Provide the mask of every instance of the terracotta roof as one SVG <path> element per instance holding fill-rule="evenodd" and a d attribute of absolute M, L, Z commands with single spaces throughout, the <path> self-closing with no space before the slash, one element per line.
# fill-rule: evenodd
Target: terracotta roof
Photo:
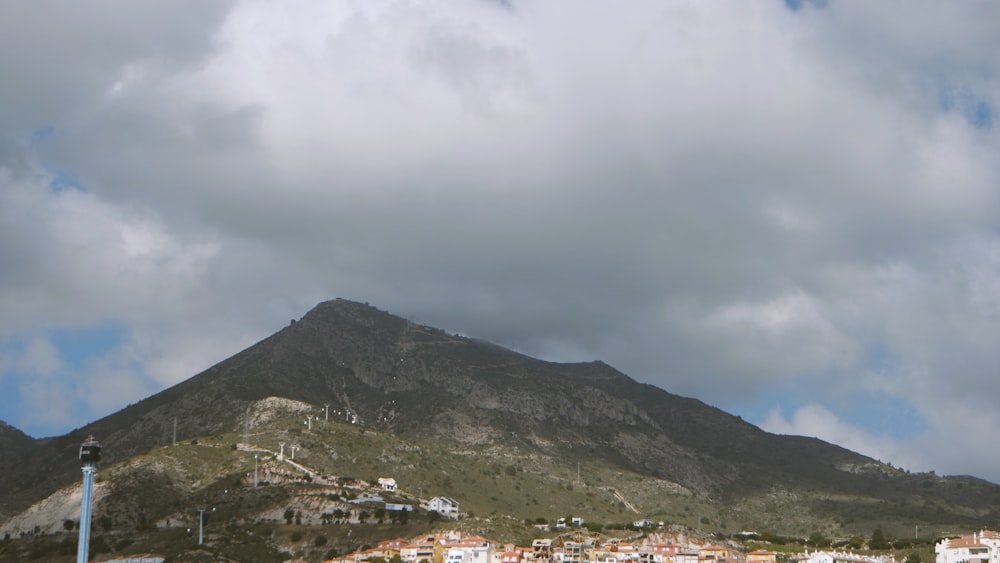
<path fill-rule="evenodd" d="M 988 547 L 971 536 L 964 536 L 959 538 L 948 540 L 948 548 L 959 548 L 982 547 Z"/>

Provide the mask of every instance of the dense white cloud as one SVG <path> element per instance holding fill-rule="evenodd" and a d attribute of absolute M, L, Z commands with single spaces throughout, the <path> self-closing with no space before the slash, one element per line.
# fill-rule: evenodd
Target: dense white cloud
<path fill-rule="evenodd" d="M 1000 95 L 995 6 L 989 3 L 834 3 L 791 10 L 783 3 L 575 3 L 571 17 L 558 3 L 426 2 L 216 2 L 199 11 L 111 2 L 73 9 L 44 2 L 0 7 L 0 69 L 10 87 L 0 91 L 0 117 L 0 260 L 14 266 L 0 269 L 0 380 L 17 388 L 22 409 L 0 402 L 0 416 L 35 433 L 60 431 L 184 378 L 275 331 L 319 300 L 340 296 L 362 300 L 411 318 L 561 361 L 602 359 L 635 377 L 750 417 L 763 401 L 779 401 L 791 420 L 768 408 L 756 413 L 769 429 L 817 435 L 899 465 L 1000 478 L 977 441 L 1000 430 L 1000 411 L 987 399 L 1000 389 L 992 370 L 1000 356 L 991 336 L 1000 333 L 1000 162 L 995 124 Z M 94 331 L 111 323 L 121 335 L 80 362 L 51 338 L 53 331 Z M 56 394 L 67 402 L 68 419 L 45 424 L 28 416 Z M 904 417 L 892 436 L 872 430 L 870 409 Z M 956 426 L 954 411 L 976 413 L 974 425 Z M 111 396 L 91 393 L 97 384 L 117 389 Z M 945 441 L 948 460 L 931 457 Z"/>

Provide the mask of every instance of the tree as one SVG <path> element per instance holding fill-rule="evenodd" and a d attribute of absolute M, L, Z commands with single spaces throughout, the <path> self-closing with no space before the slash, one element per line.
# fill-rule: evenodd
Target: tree
<path fill-rule="evenodd" d="M 289 507 L 284 512 L 283 516 L 286 521 L 286 524 L 290 525 L 295 517 L 295 511 Z"/>
<path fill-rule="evenodd" d="M 75 521 L 71 519 L 68 519 L 64 520 L 63 525 L 64 530 L 68 531 L 72 531 L 75 527 Z"/>
<path fill-rule="evenodd" d="M 111 549 L 105 538 L 101 536 L 97 536 L 92 539 L 89 546 L 89 557 L 94 558 L 97 554 L 110 552 Z"/>
<path fill-rule="evenodd" d="M 816 547 L 827 547 L 831 545 L 831 541 L 818 531 L 814 531 L 809 537 L 808 541 L 809 545 Z"/>
<path fill-rule="evenodd" d="M 324 546 L 327 542 L 328 540 L 326 536 L 324 535 L 318 535 L 314 540 L 314 544 L 316 547 L 320 547 Z"/>
<path fill-rule="evenodd" d="M 922 563 L 922 559 L 919 553 L 914 551 L 909 554 L 903 563 Z"/>
<path fill-rule="evenodd" d="M 889 549 L 890 546 L 888 540 L 887 540 L 881 527 L 877 527 L 872 533 L 869 543 L 869 548 L 873 550 L 882 550 Z"/>

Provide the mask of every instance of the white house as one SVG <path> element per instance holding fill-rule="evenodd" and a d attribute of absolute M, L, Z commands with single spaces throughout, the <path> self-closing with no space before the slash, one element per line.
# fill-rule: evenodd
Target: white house
<path fill-rule="evenodd" d="M 445 563 L 492 563 L 496 560 L 495 553 L 495 548 L 492 544 L 484 545 L 448 547 Z"/>
<path fill-rule="evenodd" d="M 944 539 L 935 544 L 936 563 L 1000 563 L 1000 533 L 989 530 L 984 530 L 970 535 L 964 535 L 957 538 Z"/>
<path fill-rule="evenodd" d="M 378 480 L 378 484 L 384 491 L 393 492 L 397 491 L 397 484 L 394 478 L 383 478 L 379 477 Z"/>
<path fill-rule="evenodd" d="M 887 556 L 880 556 L 876 557 L 858 554 L 852 552 L 830 551 L 817 551 L 810 553 L 807 551 L 805 555 L 795 558 L 800 561 L 810 563 L 897 563 L 894 558 Z"/>
<path fill-rule="evenodd" d="M 459 510 L 459 503 L 453 499 L 446 497 L 434 497 L 427 502 L 426 509 L 429 511 L 434 511 L 443 516 L 450 518 L 458 518 Z"/>

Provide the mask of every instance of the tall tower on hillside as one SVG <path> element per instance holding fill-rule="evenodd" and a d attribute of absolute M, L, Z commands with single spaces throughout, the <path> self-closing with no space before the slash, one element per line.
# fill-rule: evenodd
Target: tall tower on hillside
<path fill-rule="evenodd" d="M 96 471 L 96 465 L 100 458 L 101 447 L 91 434 L 80 446 L 79 457 L 82 465 L 83 479 L 83 490 L 79 534 L 77 563 L 87 563 L 88 559 L 92 502 L 93 477 Z"/>

